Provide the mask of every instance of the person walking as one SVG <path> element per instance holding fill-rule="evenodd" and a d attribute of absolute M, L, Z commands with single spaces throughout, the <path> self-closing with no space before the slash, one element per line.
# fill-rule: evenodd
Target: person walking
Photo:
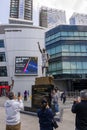
<path fill-rule="evenodd" d="M 28 101 L 27 100 L 28 93 L 26 89 L 24 92 L 24 101 Z"/>
<path fill-rule="evenodd" d="M 75 121 L 75 128 L 76 126 L 75 130 L 87 130 L 87 90 L 82 90 L 80 93 L 80 98 L 76 98 L 73 103 L 71 111 L 73 111 L 71 112 L 76 114 Z"/>
<path fill-rule="evenodd" d="M 54 88 L 51 94 L 51 106 L 53 110 L 55 116 L 56 113 L 56 115 L 59 114 L 59 110 L 58 97 L 57 89 L 55 88 Z"/>
<path fill-rule="evenodd" d="M 52 119 L 53 121 L 53 115 L 52 110 L 53 109 L 49 108 L 48 103 L 46 99 L 43 99 L 41 103 L 41 108 L 37 111 L 38 119 L 39 117 L 40 130 L 53 130 Z"/>
<path fill-rule="evenodd" d="M 66 95 L 65 90 L 61 95 L 61 100 L 63 103 L 64 105 L 66 101 Z"/>
<path fill-rule="evenodd" d="M 20 110 L 23 109 L 23 104 L 21 95 L 20 97 L 19 95 L 17 100 L 15 97 L 15 96 L 14 92 L 9 92 L 8 97 L 9 98 L 5 103 L 4 105 L 6 114 L 6 130 L 21 130 L 21 126 L 20 115 Z"/>

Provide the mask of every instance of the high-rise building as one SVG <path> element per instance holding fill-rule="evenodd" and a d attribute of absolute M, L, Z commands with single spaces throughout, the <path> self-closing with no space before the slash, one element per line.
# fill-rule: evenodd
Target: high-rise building
<path fill-rule="evenodd" d="M 33 13 L 32 9 L 33 5 L 33 0 L 10 0 L 10 14 L 9 23 L 22 24 L 28 24 L 32 25 L 33 24 L 32 17 Z"/>
<path fill-rule="evenodd" d="M 50 28 L 48 27 L 52 27 L 62 24 L 66 24 L 66 18 L 65 11 L 56 9 L 49 8 L 45 7 L 41 7 L 39 14 L 39 25 L 43 27 Z"/>
<path fill-rule="evenodd" d="M 87 15 L 84 14 L 74 13 L 73 14 L 69 20 L 71 25 L 87 25 Z"/>

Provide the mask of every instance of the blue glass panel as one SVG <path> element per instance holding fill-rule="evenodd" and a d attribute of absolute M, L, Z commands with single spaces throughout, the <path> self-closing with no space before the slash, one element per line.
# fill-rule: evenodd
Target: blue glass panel
<path fill-rule="evenodd" d="M 82 62 L 83 68 L 83 69 L 87 69 L 87 62 Z"/>
<path fill-rule="evenodd" d="M 70 62 L 71 64 L 71 69 L 76 69 L 76 62 Z"/>
<path fill-rule="evenodd" d="M 70 62 L 63 62 L 63 69 L 70 69 Z"/>
<path fill-rule="evenodd" d="M 70 52 L 75 52 L 75 46 L 74 45 L 70 45 L 69 50 L 70 48 Z"/>
<path fill-rule="evenodd" d="M 82 63 L 81 62 L 77 62 L 77 69 L 82 69 Z"/>
<path fill-rule="evenodd" d="M 62 51 L 64 51 L 69 52 L 69 45 L 62 45 Z"/>
<path fill-rule="evenodd" d="M 87 50 L 85 45 L 81 45 L 81 52 L 86 52 Z"/>
<path fill-rule="evenodd" d="M 0 40 L 0 48 L 4 47 L 4 40 Z"/>
<path fill-rule="evenodd" d="M 54 49 L 56 49 L 56 53 L 57 53 L 61 52 L 61 46 L 58 46 Z"/>
<path fill-rule="evenodd" d="M 80 52 L 80 45 L 75 45 L 75 52 Z"/>

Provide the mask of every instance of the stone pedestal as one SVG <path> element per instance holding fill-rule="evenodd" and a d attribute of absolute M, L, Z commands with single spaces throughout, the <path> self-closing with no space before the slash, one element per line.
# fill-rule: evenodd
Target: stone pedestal
<path fill-rule="evenodd" d="M 49 77 L 51 76 L 47 77 L 39 77 L 35 79 L 35 85 L 53 85 L 54 84 L 53 79 L 53 77 Z"/>
<path fill-rule="evenodd" d="M 36 112 L 39 107 L 40 109 L 41 104 L 41 100 L 44 98 L 48 98 L 47 99 L 50 107 L 51 101 L 51 92 L 54 87 L 53 81 L 53 77 L 37 77 L 35 80 L 35 85 L 32 85 L 32 108 L 25 107 L 27 111 L 30 110 L 28 111 L 32 111 Z"/>

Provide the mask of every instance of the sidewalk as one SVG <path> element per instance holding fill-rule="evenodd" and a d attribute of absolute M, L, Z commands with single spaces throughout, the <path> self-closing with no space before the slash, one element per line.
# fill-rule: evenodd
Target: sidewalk
<path fill-rule="evenodd" d="M 75 115 L 71 113 L 71 109 L 69 106 L 68 108 L 66 107 L 68 109 L 64 109 L 63 118 L 62 122 L 58 122 L 59 126 L 60 127 L 55 130 L 74 130 L 75 128 L 74 127 Z M 24 114 L 21 113 L 21 115 L 22 129 L 20 130 L 25 130 L 23 129 L 28 130 L 39 130 L 39 125 L 37 116 L 32 116 L 32 115 L 28 113 Z M 3 105 L 4 107 L 4 102 L 5 102 L 7 98 L 5 97 L 0 97 L 0 129 L 5 130 L 5 111 Z M 67 104 L 66 105 L 67 107 Z"/>

